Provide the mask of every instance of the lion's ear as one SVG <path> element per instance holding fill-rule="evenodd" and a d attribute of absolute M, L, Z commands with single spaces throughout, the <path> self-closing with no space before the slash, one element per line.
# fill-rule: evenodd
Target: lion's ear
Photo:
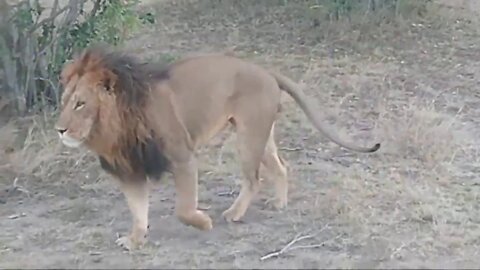
<path fill-rule="evenodd" d="M 60 77 L 60 81 L 63 86 L 67 85 L 66 84 L 75 73 L 79 76 L 82 76 L 89 66 L 91 59 L 91 55 L 86 49 L 82 52 L 77 51 L 73 53 L 73 58 L 65 62 L 59 77 Z"/>
<path fill-rule="evenodd" d="M 112 71 L 108 70 L 104 70 L 103 72 L 103 76 L 102 81 L 104 89 L 108 92 L 111 93 L 113 92 L 115 85 L 117 81 L 117 77 Z"/>
<path fill-rule="evenodd" d="M 90 50 L 86 49 L 80 53 L 78 53 L 75 59 L 78 59 L 79 62 L 82 63 L 83 66 L 86 67 L 90 65 L 93 57 L 92 58 L 92 53 Z"/>
<path fill-rule="evenodd" d="M 91 48 L 89 48 L 85 49 L 79 57 L 78 60 L 81 65 L 84 72 L 86 72 L 98 69 L 101 65 L 100 64 L 102 61 L 101 52 L 97 50 L 96 46 Z"/>

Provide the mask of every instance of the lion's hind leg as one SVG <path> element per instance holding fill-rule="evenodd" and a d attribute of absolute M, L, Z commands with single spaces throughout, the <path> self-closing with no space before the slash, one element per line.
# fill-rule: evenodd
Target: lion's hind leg
<path fill-rule="evenodd" d="M 260 188 L 259 173 L 260 166 L 269 134 L 270 129 L 273 123 L 273 119 L 263 119 L 263 121 L 257 119 L 249 118 L 253 121 L 244 121 L 236 120 L 235 122 L 237 137 L 237 149 L 240 163 L 242 168 L 243 176 L 240 193 L 231 206 L 222 214 L 227 221 L 239 221 L 245 214 L 252 200 L 257 194 Z"/>
<path fill-rule="evenodd" d="M 265 177 L 269 180 L 274 183 L 275 192 L 275 196 L 271 199 L 266 202 L 278 209 L 281 209 L 287 206 L 288 196 L 288 186 L 287 169 L 281 157 L 279 156 L 277 147 L 275 142 L 274 135 L 274 125 L 273 125 L 270 132 L 262 162 L 266 174 Z"/>

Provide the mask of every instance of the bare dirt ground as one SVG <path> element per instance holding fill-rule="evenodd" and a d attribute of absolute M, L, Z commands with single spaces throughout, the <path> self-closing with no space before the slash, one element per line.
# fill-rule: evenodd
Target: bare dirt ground
<path fill-rule="evenodd" d="M 144 249 L 128 253 L 121 250 L 114 243 L 118 233 L 126 233 L 130 225 L 130 214 L 123 197 L 89 152 L 68 149 L 62 146 L 50 126 L 54 116 L 44 115 L 15 121 L 0 128 L 0 229 L 0 268 L 342 268 L 477 268 L 480 264 L 480 158 L 478 140 L 480 132 L 480 38 L 476 21 L 446 9 L 442 18 L 436 13 L 422 21 L 400 20 L 379 26 L 367 21 L 332 25 L 327 23 L 315 25 L 304 2 L 279 1 L 238 3 L 213 1 L 160 1 L 153 7 L 157 15 L 156 25 L 131 38 L 126 48 L 148 59 L 179 56 L 188 53 L 218 51 L 234 45 L 239 56 L 282 71 L 293 78 L 330 113 L 335 127 L 364 145 L 380 139 L 383 144 L 378 153 L 367 155 L 345 151 L 316 132 L 298 107 L 288 97 L 277 127 L 277 139 L 282 155 L 289 163 L 290 184 L 289 207 L 280 213 L 264 206 L 272 190 L 265 188 L 249 210 L 242 224 L 225 224 L 220 213 L 231 204 L 239 189 L 240 175 L 234 148 L 235 136 L 225 132 L 200 152 L 200 201 L 214 220 L 214 229 L 207 233 L 181 225 L 173 214 L 174 191 L 170 175 L 151 194 L 150 229 L 149 242 Z M 263 256 L 281 249 L 296 237 L 301 238 L 278 256 L 260 260 Z"/>

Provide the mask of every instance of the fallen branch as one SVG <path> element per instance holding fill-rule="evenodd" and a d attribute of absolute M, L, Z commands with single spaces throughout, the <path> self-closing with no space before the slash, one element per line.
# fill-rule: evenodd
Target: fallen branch
<path fill-rule="evenodd" d="M 233 196 L 238 192 L 234 189 L 233 189 L 229 191 L 219 192 L 216 194 L 219 196 L 225 196 L 229 197 Z"/>
<path fill-rule="evenodd" d="M 306 239 L 310 239 L 314 237 L 321 232 L 325 230 L 328 226 L 328 224 L 327 224 L 318 232 L 314 235 L 303 235 L 302 237 L 301 233 L 296 235 L 290 242 L 281 249 L 278 251 L 273 252 L 269 253 L 259 259 L 262 261 L 272 258 L 281 256 L 281 255 L 293 250 L 298 249 L 316 248 L 324 246 L 325 243 L 334 239 L 338 238 L 340 235 L 332 239 L 323 242 L 319 244 L 310 245 L 294 246 L 297 243 L 301 241 Z"/>
<path fill-rule="evenodd" d="M 323 247 L 326 243 L 337 239 L 341 237 L 341 234 L 340 234 L 335 237 L 324 241 L 318 244 L 307 245 L 299 246 L 295 246 L 290 248 L 289 251 L 290 251 L 298 249 L 309 249 Z"/>
<path fill-rule="evenodd" d="M 297 235 L 296 237 L 280 250 L 275 252 L 270 253 L 260 258 L 261 261 L 271 258 L 276 257 L 278 257 L 283 254 L 287 252 L 292 248 L 290 247 L 296 243 L 297 242 L 306 239 L 312 238 L 314 236 L 310 235 L 307 235 L 303 236 Z"/>
<path fill-rule="evenodd" d="M 304 149 L 300 147 L 288 148 L 290 147 L 281 147 L 280 150 L 285 151 L 293 151 L 291 152 L 296 151 L 300 151 Z"/>

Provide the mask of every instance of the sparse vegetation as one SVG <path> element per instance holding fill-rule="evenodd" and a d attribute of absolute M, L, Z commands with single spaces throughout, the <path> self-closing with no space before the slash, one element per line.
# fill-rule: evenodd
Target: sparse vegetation
<path fill-rule="evenodd" d="M 58 78 L 59 72 L 64 62 L 81 49 L 92 43 L 102 42 L 117 45 L 124 41 L 133 30 L 137 29 L 142 22 L 152 22 L 152 14 L 137 14 L 134 9 L 139 1 L 87 0 L 69 0 L 61 6 L 60 1 L 53 1 L 51 5 L 47 5 L 39 0 L 22 0 L 15 4 L 10 4 L 3 0 L 0 6 L 1 15 L 0 44 L 0 87 L 2 99 L 9 100 L 18 113 L 37 112 L 57 104 L 61 93 L 58 87 Z"/>
<path fill-rule="evenodd" d="M 351 20 L 352 16 L 356 16 L 360 15 L 369 17 L 369 19 L 389 21 L 395 20 L 397 17 L 402 16 L 410 17 L 415 16 L 422 16 L 426 13 L 428 6 L 432 1 L 430 0 L 419 1 L 411 0 L 367 0 L 363 1 L 353 0 L 316 0 L 315 3 L 309 6 L 310 9 L 323 9 L 326 14 L 326 19 L 337 21 L 343 19 Z"/>
<path fill-rule="evenodd" d="M 218 216 L 231 202 L 238 189 L 240 173 L 236 157 L 235 140 L 226 132 L 200 151 L 200 200 L 214 219 L 214 230 L 206 234 L 179 225 L 172 213 L 175 193 L 169 177 L 151 194 L 151 242 L 143 251 L 125 255 L 104 239 L 114 238 L 116 232 L 126 229 L 129 220 L 114 220 L 127 210 L 124 199 L 100 169 L 94 156 L 85 151 L 73 151 L 60 145 L 51 127 L 52 113 L 19 118 L 0 129 L 0 266 L 5 267 L 152 268 L 157 267 L 243 268 L 474 268 L 479 266 L 480 217 L 479 198 L 480 147 L 477 138 L 480 133 L 480 101 L 476 76 L 480 54 L 477 22 L 467 12 L 476 9 L 442 5 L 442 1 L 375 0 L 287 1 L 207 1 L 181 0 L 151 4 L 156 18 L 149 28 L 133 33 L 135 38 L 124 38 L 123 46 L 147 59 L 171 61 L 187 53 L 216 51 L 235 46 L 237 55 L 280 70 L 296 79 L 308 93 L 328 110 L 331 120 L 342 132 L 361 140 L 383 142 L 380 151 L 372 155 L 359 155 L 344 151 L 320 136 L 287 98 L 277 126 L 277 140 L 282 154 L 289 163 L 290 192 L 288 209 L 280 213 L 262 206 L 271 191 L 268 184 L 247 214 L 245 223 L 226 226 Z M 293 239 L 306 235 L 294 248 L 272 257 L 267 255 L 281 250 Z M 113 37 L 106 29 L 101 36 Z M 114 44 L 116 39 L 104 40 Z"/>

